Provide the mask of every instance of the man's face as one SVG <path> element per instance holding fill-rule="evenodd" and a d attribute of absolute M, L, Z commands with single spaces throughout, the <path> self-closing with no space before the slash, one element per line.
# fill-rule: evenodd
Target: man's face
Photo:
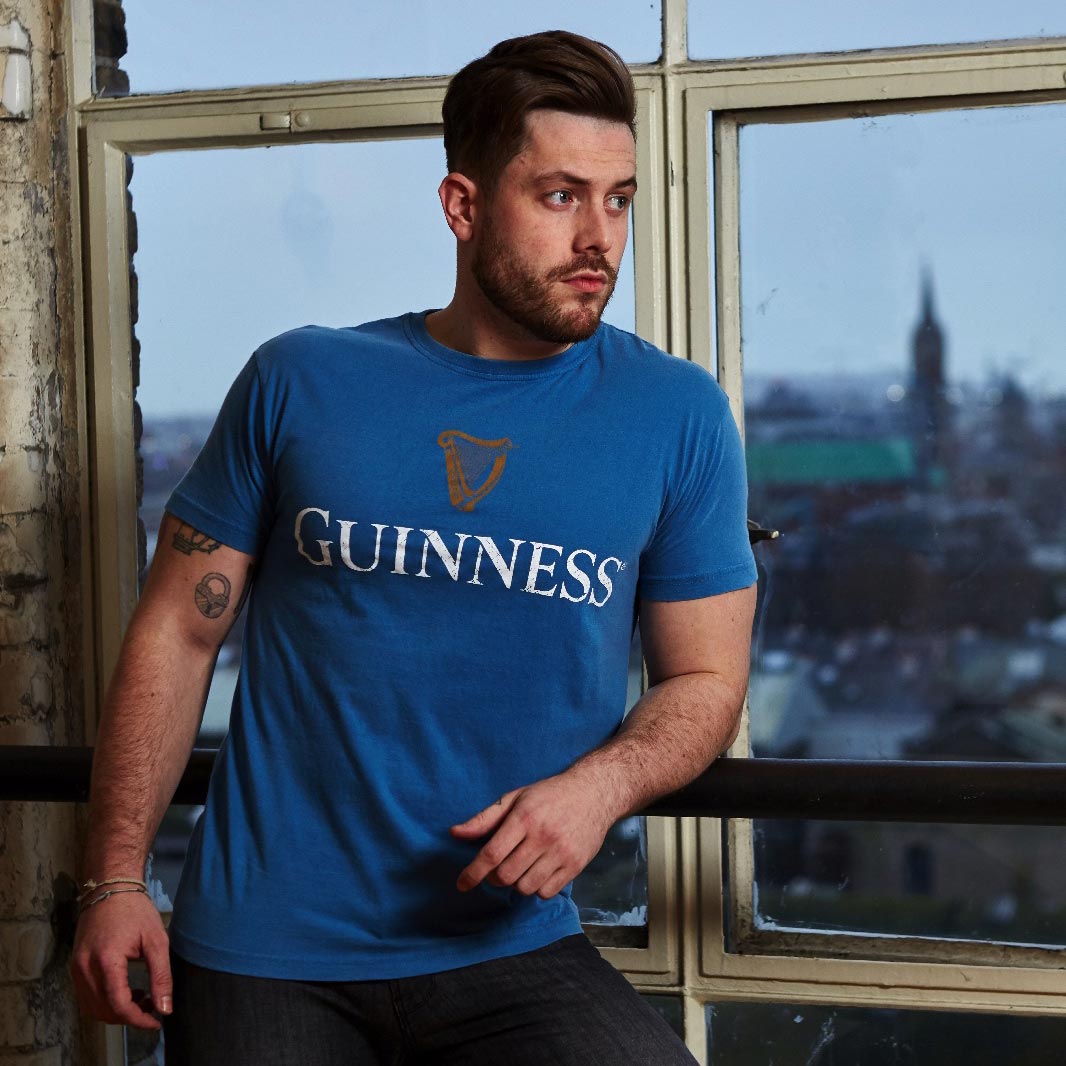
<path fill-rule="evenodd" d="M 505 168 L 478 221 L 471 272 L 489 302 L 533 337 L 554 343 L 571 343 L 589 337 L 595 331 L 614 288 L 628 233 L 629 204 L 635 191 L 635 144 L 627 124 L 539 109 L 527 115 L 527 145 Z"/>

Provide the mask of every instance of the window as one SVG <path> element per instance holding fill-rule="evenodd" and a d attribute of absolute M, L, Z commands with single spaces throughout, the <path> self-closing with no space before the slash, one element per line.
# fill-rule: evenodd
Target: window
<path fill-rule="evenodd" d="M 922 45 L 943 45 L 1015 38 L 1045 38 L 1066 33 L 1066 16 L 1056 0 L 1027 0 L 1009 5 L 983 0 L 946 0 L 934 6 L 915 0 L 896 0 L 891 4 L 851 4 L 833 0 L 816 0 L 802 4 L 783 4 L 770 0 L 693 0 L 689 3 L 688 48 L 691 59 L 726 59 L 734 57 L 837 52 L 845 50 Z"/>
<path fill-rule="evenodd" d="M 461 21 L 431 0 L 395 0 L 388 4 L 355 4 L 326 0 L 307 12 L 279 0 L 257 4 L 255 19 L 244 4 L 217 5 L 205 0 L 190 0 L 175 9 L 127 0 L 124 22 L 130 49 L 121 69 L 126 77 L 100 80 L 99 88 L 109 95 L 284 83 L 302 83 L 451 74 L 501 39 L 558 27 L 609 41 L 629 64 L 653 62 L 659 57 L 661 14 L 659 0 L 621 0 L 613 5 L 609 21 L 594 6 L 580 7 L 554 0 L 530 6 L 474 0 L 465 4 Z"/>
<path fill-rule="evenodd" d="M 753 517 L 786 535 L 757 549 L 762 572 L 748 717 L 733 756 L 1059 759 L 1066 709 L 1059 666 L 1066 613 L 1066 519 L 1060 503 L 1066 432 L 1061 356 L 1065 327 L 1055 282 L 1063 275 L 1066 222 L 1060 198 L 1066 58 L 1066 29 L 1032 5 L 1012 8 L 1013 23 L 941 23 L 908 21 L 904 38 L 885 25 L 855 29 L 839 4 L 820 19 L 815 36 L 741 37 L 726 6 L 666 0 L 647 21 L 628 21 L 629 43 L 609 37 L 637 67 L 640 189 L 634 214 L 632 328 L 656 344 L 715 369 L 745 432 Z M 875 1056 L 899 1039 L 943 1040 L 964 1013 L 1038 1062 L 1055 1021 L 1021 1016 L 1061 1013 L 1064 886 L 1056 881 L 1061 830 L 735 821 L 651 818 L 645 830 L 621 825 L 612 844 L 631 869 L 646 855 L 646 925 L 633 938 L 623 917 L 645 901 L 630 885 L 602 907 L 611 924 L 597 934 L 606 955 L 646 993 L 660 995 L 700 1061 L 747 1062 L 729 1034 L 764 1027 L 791 1061 L 809 1061 L 836 1042 L 845 1058 L 859 1020 Z M 152 442 L 149 393 L 170 401 L 174 386 L 153 385 L 146 359 L 162 363 L 175 332 L 147 311 L 165 266 L 148 267 L 168 239 L 195 276 L 216 324 L 196 327 L 234 353 L 290 324 L 282 299 L 316 300 L 323 254 L 345 262 L 335 179 L 360 159 L 379 158 L 418 185 L 438 134 L 443 75 L 480 51 L 480 43 L 449 55 L 411 29 L 380 67 L 299 65 L 299 50 L 258 47 L 260 66 L 237 67 L 237 46 L 211 69 L 189 57 L 188 71 L 123 85 L 113 29 L 97 26 L 99 96 L 84 60 L 79 88 L 91 333 L 87 338 L 97 545 L 92 563 L 106 597 L 90 622 L 105 679 L 137 592 L 133 353 L 140 346 L 145 462 Z M 289 264 L 290 278 L 266 268 L 252 287 L 209 272 L 255 245 Z M 129 71 L 150 68 L 131 8 Z M 180 211 L 147 208 L 168 187 L 196 224 L 185 229 Z M 267 285 L 279 285 L 261 304 L 277 321 L 241 312 Z M 89 40 L 90 4 L 76 0 L 77 40 Z M 320 314 L 360 316 L 324 290 Z M 132 253 L 141 279 L 141 319 L 128 271 Z M 200 173 L 191 186 L 176 188 L 180 162 Z M 143 230 L 127 229 L 127 183 Z M 271 203 L 274 229 L 254 228 L 264 203 Z M 775 28 L 746 9 L 742 22 L 752 31 Z M 850 47 L 880 52 L 794 55 Z M 728 56 L 769 54 L 740 65 Z"/>
<path fill-rule="evenodd" d="M 741 321 L 751 511 L 784 534 L 763 556 L 762 593 L 751 688 L 751 747 L 756 756 L 862 759 L 1063 760 L 1066 750 L 1051 717 L 1066 700 L 1052 628 L 1063 611 L 1053 591 L 1066 575 L 1046 548 L 1061 541 L 1066 519 L 1059 492 L 1066 316 L 1052 295 L 1053 279 L 1065 264 L 1066 215 L 1052 191 L 1052 172 L 1063 164 L 1066 106 L 1047 103 L 774 122 L 749 121 L 738 125 Z M 1062 846 L 1062 831 L 1053 827 L 929 826 L 917 845 L 910 825 L 779 823 L 754 826 L 756 925 L 1043 944 L 1063 943 L 1066 884 L 1047 857 Z"/>
<path fill-rule="evenodd" d="M 902 1062 L 919 1066 L 947 1061 L 987 1066 L 1005 1062 L 1036 1063 L 1051 1060 L 1063 1037 L 1063 1018 L 1022 1018 L 1014 1016 L 893 1009 L 884 1007 L 840 1008 L 801 1002 L 786 1004 L 722 1002 L 707 1006 L 708 1043 L 716 1066 L 757 1066 L 770 1061 L 786 1066 L 805 1066 L 818 1063 L 861 1063 L 865 1066 L 893 1066 Z"/>

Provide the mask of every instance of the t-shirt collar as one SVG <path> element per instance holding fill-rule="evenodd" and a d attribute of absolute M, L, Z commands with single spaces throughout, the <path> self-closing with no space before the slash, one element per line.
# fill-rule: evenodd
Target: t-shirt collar
<path fill-rule="evenodd" d="M 562 352 L 541 358 L 513 360 L 488 358 L 461 352 L 443 345 L 433 338 L 426 328 L 424 317 L 438 309 L 430 309 L 420 312 L 411 312 L 404 316 L 404 327 L 412 343 L 431 359 L 458 371 L 485 377 L 528 377 L 552 375 L 566 370 L 579 364 L 595 346 L 602 327 L 585 340 L 576 342 Z"/>

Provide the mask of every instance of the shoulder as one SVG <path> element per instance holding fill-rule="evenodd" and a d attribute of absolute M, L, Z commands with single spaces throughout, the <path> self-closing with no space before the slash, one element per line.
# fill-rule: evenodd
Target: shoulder
<path fill-rule="evenodd" d="M 270 337 L 255 349 L 254 358 L 262 375 L 284 374 L 287 370 L 299 368 L 313 360 L 319 363 L 334 358 L 351 359 L 353 355 L 372 352 L 407 343 L 403 316 L 367 322 L 357 326 L 335 327 L 316 324 L 308 324 L 290 329 Z"/>
<path fill-rule="evenodd" d="M 687 412 L 709 413 L 719 417 L 728 410 L 728 398 L 712 373 L 697 363 L 671 354 L 634 334 L 604 323 L 603 347 L 606 362 L 627 378 L 639 392 L 641 402 L 659 408 L 667 407 L 674 416 Z"/>

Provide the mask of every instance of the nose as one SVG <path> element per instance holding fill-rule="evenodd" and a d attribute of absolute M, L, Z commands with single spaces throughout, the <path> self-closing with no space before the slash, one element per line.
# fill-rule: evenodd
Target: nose
<path fill-rule="evenodd" d="M 602 254 L 610 250 L 613 240 L 611 220 L 602 206 L 589 204 L 578 215 L 578 225 L 574 238 L 574 248 L 576 252 Z"/>

